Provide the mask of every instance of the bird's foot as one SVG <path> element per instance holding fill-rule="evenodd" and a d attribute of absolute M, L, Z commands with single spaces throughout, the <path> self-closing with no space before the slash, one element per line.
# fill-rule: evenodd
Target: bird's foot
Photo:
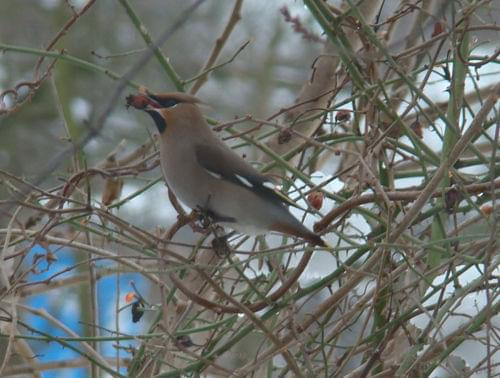
<path fill-rule="evenodd" d="M 195 232 L 201 233 L 206 235 L 206 234 L 210 233 L 211 229 L 211 225 L 213 224 L 213 220 L 209 213 L 204 208 L 198 207 L 193 211 L 194 215 L 193 220 L 190 224 L 191 228 Z"/>

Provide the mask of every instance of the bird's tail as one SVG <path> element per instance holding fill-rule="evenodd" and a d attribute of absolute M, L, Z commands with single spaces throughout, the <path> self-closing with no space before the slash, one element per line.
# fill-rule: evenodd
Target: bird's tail
<path fill-rule="evenodd" d="M 297 220 L 297 224 L 274 223 L 271 227 L 272 230 L 275 231 L 295 236 L 303 239 L 314 245 L 324 247 L 329 247 L 329 245 L 318 235 L 310 231 L 299 222 Z"/>

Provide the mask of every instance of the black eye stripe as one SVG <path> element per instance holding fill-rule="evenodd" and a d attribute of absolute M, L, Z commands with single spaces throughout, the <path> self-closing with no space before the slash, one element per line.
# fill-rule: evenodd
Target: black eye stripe
<path fill-rule="evenodd" d="M 170 98 L 165 99 L 158 96 L 153 95 L 149 95 L 149 96 L 164 108 L 175 106 L 178 102 L 177 100 Z"/>

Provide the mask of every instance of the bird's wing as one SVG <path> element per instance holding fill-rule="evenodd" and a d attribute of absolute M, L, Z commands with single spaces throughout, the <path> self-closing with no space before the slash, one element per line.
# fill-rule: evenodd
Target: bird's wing
<path fill-rule="evenodd" d="M 197 162 L 211 175 L 216 178 L 226 180 L 255 192 L 258 194 L 271 200 L 277 200 L 285 204 L 301 208 L 284 194 L 275 189 L 275 185 L 265 176 L 259 173 L 249 164 L 225 146 L 203 144 L 195 145 L 195 151 Z"/>

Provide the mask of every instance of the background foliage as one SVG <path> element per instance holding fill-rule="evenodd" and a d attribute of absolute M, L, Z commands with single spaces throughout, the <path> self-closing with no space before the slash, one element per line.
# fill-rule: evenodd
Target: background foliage
<path fill-rule="evenodd" d="M 499 374 L 498 225 L 499 162 L 498 5 L 495 1 L 282 1 L 104 1 L 48 0 L 21 2 L 0 2 L 0 261 L 0 376 L 169 376 L 207 374 L 214 376 L 493 376 Z M 314 250 L 299 241 L 279 235 L 253 238 L 238 235 L 230 240 L 232 253 L 212 249 L 211 235 L 197 232 L 187 211 L 169 194 L 160 176 L 153 129 L 147 116 L 126 108 L 124 98 L 142 85 L 154 92 L 179 90 L 197 94 L 208 106 L 203 109 L 217 133 L 260 170 L 274 176 L 288 194 L 309 211 L 295 211 L 305 224 L 321 233 L 332 247 Z"/>

